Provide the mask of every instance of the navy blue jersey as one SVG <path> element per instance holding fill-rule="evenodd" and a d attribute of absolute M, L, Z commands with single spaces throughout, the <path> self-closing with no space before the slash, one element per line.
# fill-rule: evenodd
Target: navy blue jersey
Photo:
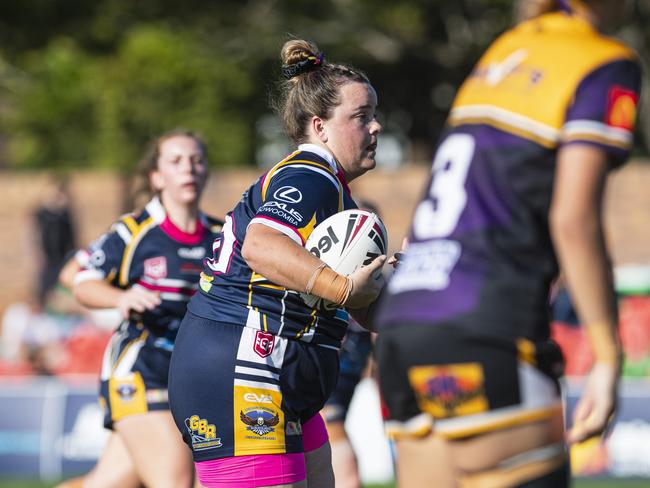
<path fill-rule="evenodd" d="M 241 255 L 241 247 L 250 223 L 267 225 L 285 234 L 302 247 L 315 226 L 339 211 L 357 208 L 342 174 L 338 172 L 333 157 L 318 146 L 305 144 L 263 175 L 245 192 L 237 205 L 226 217 L 222 232 L 214 247 L 214 257 L 206 262 L 200 283 L 201 292 L 195 295 L 188 306 L 188 310 L 200 317 L 216 321 L 254 328 L 279 336 L 331 347 L 339 347 L 347 326 L 347 314 L 342 311 L 323 312 L 307 307 L 296 291 L 290 290 L 271 282 L 251 269 Z"/>
<path fill-rule="evenodd" d="M 141 212 L 123 216 L 110 230 L 89 247 L 86 267 L 76 276 L 76 282 L 92 279 L 105 280 L 112 285 L 123 289 L 138 286 L 160 293 L 161 304 L 154 309 L 140 314 L 133 314 L 131 321 L 134 325 L 142 324 L 149 332 L 150 339 L 159 347 L 171 349 L 180 322 L 186 311 L 187 303 L 198 287 L 198 280 L 204 258 L 210 253 L 213 241 L 221 230 L 221 222 L 201 214 L 195 232 L 191 234 L 185 233 L 172 223 L 158 198 L 153 198 Z"/>
<path fill-rule="evenodd" d="M 554 181 L 556 153 L 562 145 L 578 143 L 596 146 L 606 152 L 614 165 L 624 162 L 631 146 L 641 70 L 633 52 L 623 44 L 603 36 L 583 20 L 560 12 L 524 22 L 494 42 L 460 89 L 435 156 L 426 192 L 415 211 L 406 258 L 388 285 L 379 316 L 379 326 L 384 327 L 402 323 L 457 322 L 485 333 L 542 340 L 548 336 L 548 292 L 550 283 L 558 272 L 548 226 L 548 215 Z"/>

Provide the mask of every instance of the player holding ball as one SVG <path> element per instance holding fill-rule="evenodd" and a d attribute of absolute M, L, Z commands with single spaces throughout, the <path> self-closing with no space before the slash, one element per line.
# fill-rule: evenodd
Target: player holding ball
<path fill-rule="evenodd" d="M 363 323 L 367 307 L 375 301 L 384 284 L 380 272 L 386 258 L 382 255 L 347 277 L 337 273 L 303 247 L 314 228 L 336 212 L 357 208 L 346 184 L 374 167 L 380 125 L 376 120 L 377 96 L 366 75 L 352 67 L 327 62 L 314 44 L 301 40 L 290 40 L 282 48 L 284 90 L 279 108 L 288 136 L 299 148 L 260 177 L 245 193 L 227 217 L 221 236 L 215 241 L 213 258 L 207 262 L 200 281 L 201 292 L 194 295 L 179 331 L 170 371 L 170 402 L 175 421 L 192 450 L 198 476 L 204 487 L 297 486 L 332 487 L 334 483 L 327 435 L 319 412 L 334 387 L 338 373 L 338 349 L 347 326 L 347 309 Z M 308 306 L 299 293 L 317 296 L 338 305 L 327 309 Z"/>

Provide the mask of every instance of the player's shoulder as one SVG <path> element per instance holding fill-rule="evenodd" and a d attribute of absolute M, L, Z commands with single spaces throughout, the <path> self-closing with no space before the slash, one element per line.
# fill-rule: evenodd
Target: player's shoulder
<path fill-rule="evenodd" d="M 113 226 L 112 230 L 121 237 L 124 242 L 128 244 L 136 237 L 140 239 L 152 229 L 158 226 L 165 220 L 166 212 L 159 199 L 155 197 L 144 206 L 144 207 L 122 215 Z"/>
<path fill-rule="evenodd" d="M 307 188 L 315 194 L 329 189 L 335 192 L 341 191 L 341 184 L 332 163 L 323 156 L 314 151 L 301 149 L 292 153 L 269 170 L 260 180 L 263 200 L 267 198 L 269 188 L 274 188 L 274 191 L 280 191 L 284 186 L 299 187 L 303 190 Z M 331 185 L 321 185 L 320 181 L 325 182 L 329 181 Z"/>
<path fill-rule="evenodd" d="M 325 175 L 333 177 L 337 174 L 329 161 L 322 156 L 311 150 L 296 150 L 269 170 L 265 176 L 268 179 L 302 174 L 307 175 Z"/>

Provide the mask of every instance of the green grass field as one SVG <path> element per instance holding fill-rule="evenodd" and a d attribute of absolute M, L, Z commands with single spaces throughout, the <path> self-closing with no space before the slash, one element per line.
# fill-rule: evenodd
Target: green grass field
<path fill-rule="evenodd" d="M 624 480 L 620 479 L 614 480 L 585 480 L 584 479 L 574 481 L 573 488 L 648 488 L 650 485 L 650 479 L 644 479 Z M 52 488 L 55 484 L 47 484 L 36 481 L 16 480 L 4 480 L 0 479 L 0 488 Z M 395 484 L 388 484 L 378 485 L 367 485 L 363 488 L 395 488 Z"/>

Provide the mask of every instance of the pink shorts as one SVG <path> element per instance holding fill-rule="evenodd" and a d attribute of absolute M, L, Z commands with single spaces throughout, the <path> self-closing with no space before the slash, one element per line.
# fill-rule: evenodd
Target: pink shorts
<path fill-rule="evenodd" d="M 296 483 L 305 479 L 306 475 L 306 470 L 304 454 L 300 453 L 280 454 L 255 455 L 231 457 L 199 462 L 195 462 L 197 476 L 203 486 L 207 488 L 252 488 L 275 485 Z M 324 422 L 320 414 L 316 415 L 303 424 L 302 429 L 304 452 L 310 452 L 323 446 L 328 440 L 328 436 Z"/>

